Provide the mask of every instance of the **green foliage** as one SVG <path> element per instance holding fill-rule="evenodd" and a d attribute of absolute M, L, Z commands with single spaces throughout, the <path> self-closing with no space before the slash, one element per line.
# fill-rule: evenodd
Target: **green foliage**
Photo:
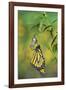
<path fill-rule="evenodd" d="M 56 23 L 57 24 L 57 17 L 56 18 L 54 18 L 54 20 L 51 22 L 51 20 L 49 20 L 50 19 L 48 13 L 45 12 L 44 14 L 41 13 L 41 15 L 44 15 L 41 17 L 40 16 L 38 18 L 39 19 L 39 22 L 36 20 L 37 22 L 36 23 L 34 21 L 35 25 L 33 24 L 32 29 L 37 28 L 37 30 L 39 33 L 42 33 L 46 31 L 48 31 L 50 34 L 52 38 L 51 47 L 54 54 L 55 52 L 57 52 L 57 42 L 56 39 L 57 39 L 57 30 L 55 30 L 55 27 L 57 29 Z M 56 32 L 56 35 L 55 35 Z M 53 34 L 54 33 L 54 34 Z M 55 42 L 56 41 L 56 42 Z M 54 44 L 55 43 L 55 44 Z"/>

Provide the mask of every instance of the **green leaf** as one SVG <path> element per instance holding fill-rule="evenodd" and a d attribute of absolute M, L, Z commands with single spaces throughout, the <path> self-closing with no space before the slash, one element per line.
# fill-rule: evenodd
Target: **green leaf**
<path fill-rule="evenodd" d="M 56 35 L 53 39 L 51 43 L 51 47 L 53 45 L 57 37 L 57 33 Z"/>

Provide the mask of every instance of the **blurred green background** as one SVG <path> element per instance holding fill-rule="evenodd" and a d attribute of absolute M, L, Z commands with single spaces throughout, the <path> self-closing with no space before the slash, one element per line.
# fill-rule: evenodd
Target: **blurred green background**
<path fill-rule="evenodd" d="M 57 46 L 57 29 L 58 13 L 56 12 L 52 12 L 36 11 L 26 11 L 18 10 L 18 79 L 36 78 L 43 78 L 48 77 L 46 78 L 51 77 L 57 77 L 57 53 L 58 55 L 57 51 L 58 53 Z M 43 54 L 45 58 L 46 68 L 46 72 L 45 74 L 41 74 L 41 73 L 31 66 L 30 61 L 31 61 L 33 52 L 30 47 L 31 42 L 33 35 L 36 35 L 39 43 L 41 47 Z"/>

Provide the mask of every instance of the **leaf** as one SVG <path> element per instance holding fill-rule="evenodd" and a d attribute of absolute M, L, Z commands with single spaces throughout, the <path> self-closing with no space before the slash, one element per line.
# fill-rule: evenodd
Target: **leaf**
<path fill-rule="evenodd" d="M 57 37 L 57 33 L 56 35 L 53 39 L 51 43 L 51 47 L 53 45 Z"/>
<path fill-rule="evenodd" d="M 31 29 L 38 28 L 40 24 L 42 17 L 37 17 L 39 18 L 36 18 L 31 27 Z"/>
<path fill-rule="evenodd" d="M 56 52 L 57 50 L 57 42 L 53 47 L 53 52 Z"/>
<path fill-rule="evenodd" d="M 39 27 L 40 23 L 38 23 L 34 25 L 30 28 L 33 29 L 37 27 Z"/>
<path fill-rule="evenodd" d="M 52 24 L 56 22 L 57 20 L 56 19 L 52 21 Z"/>
<path fill-rule="evenodd" d="M 53 39 L 53 28 L 51 28 L 50 33 L 50 34 L 52 37 Z"/>
<path fill-rule="evenodd" d="M 39 30 L 38 28 L 39 32 L 43 32 L 43 31 L 46 26 L 43 22 L 44 21 L 41 21 L 39 26 Z"/>
<path fill-rule="evenodd" d="M 44 30 L 44 31 L 53 26 L 51 25 L 49 25 L 45 27 Z"/>

